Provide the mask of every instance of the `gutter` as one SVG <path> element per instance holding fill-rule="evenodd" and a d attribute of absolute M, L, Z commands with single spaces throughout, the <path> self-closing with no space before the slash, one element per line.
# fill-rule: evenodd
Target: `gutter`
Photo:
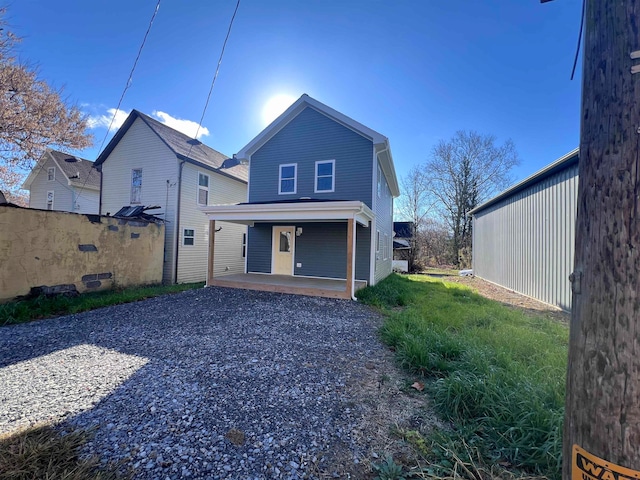
<path fill-rule="evenodd" d="M 178 183 L 177 196 L 177 205 L 175 235 L 175 244 L 176 248 L 175 255 L 175 265 L 174 280 L 174 284 L 177 284 L 178 280 L 178 263 L 179 255 L 180 237 L 179 233 L 180 225 L 180 207 L 181 193 L 182 177 L 183 167 L 186 160 L 182 159 L 179 165 L 179 171 L 177 183 Z"/>

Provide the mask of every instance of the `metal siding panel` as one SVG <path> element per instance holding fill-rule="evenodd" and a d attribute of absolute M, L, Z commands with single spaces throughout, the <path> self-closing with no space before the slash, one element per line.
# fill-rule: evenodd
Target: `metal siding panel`
<path fill-rule="evenodd" d="M 503 286 L 568 310 L 571 304 L 570 286 L 567 278 L 572 269 L 573 263 L 577 201 L 578 165 L 573 165 L 511 196 L 480 212 L 474 218 L 473 250 L 474 254 L 473 264 L 475 272 L 478 276 Z"/>

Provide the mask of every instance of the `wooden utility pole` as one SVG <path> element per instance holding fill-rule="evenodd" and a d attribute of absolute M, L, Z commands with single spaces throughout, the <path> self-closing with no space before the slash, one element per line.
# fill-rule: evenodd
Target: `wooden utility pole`
<path fill-rule="evenodd" d="M 587 0 L 585 27 L 579 170 L 578 214 L 576 232 L 575 268 L 572 275 L 573 309 L 571 320 L 563 455 L 564 459 L 563 478 L 579 480 L 640 478 L 640 399 L 640 72 L 640 36 L 640 0 Z"/>

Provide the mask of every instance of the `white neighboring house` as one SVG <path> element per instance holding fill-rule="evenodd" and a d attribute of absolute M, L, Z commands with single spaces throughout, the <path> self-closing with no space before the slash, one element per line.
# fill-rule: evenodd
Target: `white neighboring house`
<path fill-rule="evenodd" d="M 208 265 L 209 221 L 200 206 L 244 202 L 247 198 L 248 167 L 134 109 L 95 162 L 95 167 L 103 173 L 99 212 L 103 215 L 113 215 L 124 206 L 155 206 L 160 207 L 149 212 L 166 220 L 163 283 L 181 283 L 206 281 Z M 220 222 L 216 227 L 221 229 L 215 236 L 215 257 L 216 275 L 243 273 L 245 262 L 246 226 Z"/>
<path fill-rule="evenodd" d="M 55 150 L 47 150 L 34 167 L 22 185 L 23 189 L 29 190 L 29 208 L 65 211 L 86 214 L 99 214 L 100 174 L 94 167 L 94 162 Z"/>

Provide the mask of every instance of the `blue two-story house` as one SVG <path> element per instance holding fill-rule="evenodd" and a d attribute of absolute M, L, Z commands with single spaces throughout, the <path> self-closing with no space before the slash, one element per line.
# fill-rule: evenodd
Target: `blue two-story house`
<path fill-rule="evenodd" d="M 201 207 L 211 222 L 209 227 L 210 237 L 208 285 L 216 285 L 353 299 L 356 290 L 366 285 L 373 285 L 391 273 L 393 252 L 393 199 L 400 194 L 388 138 L 304 94 L 234 157 L 249 164 L 248 198 L 246 203 Z M 216 220 L 247 225 L 246 241 L 239 245 L 245 258 L 245 273 L 214 277 L 213 254 L 215 250 Z"/>

